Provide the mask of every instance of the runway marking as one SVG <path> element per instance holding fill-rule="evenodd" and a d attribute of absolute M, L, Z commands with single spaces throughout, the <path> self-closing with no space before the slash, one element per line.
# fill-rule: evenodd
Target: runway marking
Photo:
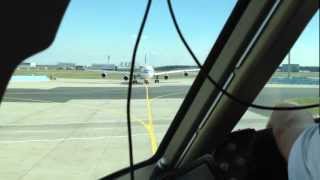
<path fill-rule="evenodd" d="M 38 139 L 20 140 L 0 140 L 0 144 L 16 143 L 20 143 L 37 142 L 51 142 L 68 141 L 79 141 L 96 140 L 100 140 L 108 138 L 127 138 L 127 135 L 116 135 L 114 136 L 106 136 L 88 137 L 75 137 L 65 138 L 47 139 Z M 140 136 L 145 136 L 150 134 L 146 133 L 138 133 L 136 134 L 132 134 L 133 137 Z"/>
<path fill-rule="evenodd" d="M 151 104 L 152 100 L 157 99 L 164 97 L 170 96 L 172 95 L 183 94 L 186 92 L 178 92 L 170 93 L 163 95 L 158 96 L 151 98 L 149 98 L 149 96 L 148 85 L 144 84 L 145 88 L 146 100 L 147 114 L 148 118 L 148 122 L 146 123 L 140 120 L 138 120 L 146 129 L 148 133 L 151 145 L 151 150 L 153 154 L 155 154 L 157 149 L 157 139 L 155 135 L 153 119 L 152 107 Z"/>
<path fill-rule="evenodd" d="M 49 133 L 56 132 L 69 131 L 70 129 L 70 128 L 68 129 L 56 129 L 40 130 L 42 129 L 36 130 L 4 130 L 0 130 L 0 134 L 9 134 L 13 133 L 11 134 L 22 133 Z M 82 127 L 85 128 L 89 128 L 91 130 L 110 130 L 117 129 L 121 129 L 124 127 Z"/>
<path fill-rule="evenodd" d="M 47 103 L 56 103 L 58 102 L 43 100 L 38 100 L 25 98 L 21 98 L 9 97 L 5 96 L 2 98 L 7 99 L 17 100 L 26 101 L 36 102 Z M 93 108 L 92 106 L 79 104 L 68 104 L 70 105 L 82 107 L 84 107 L 95 110 L 98 108 Z M 141 123 L 144 127 L 145 125 L 145 123 L 141 120 L 133 115 L 132 114 L 133 118 L 133 122 L 137 122 Z M 122 113 L 111 112 L 110 110 L 111 113 L 115 115 L 122 115 Z"/>
<path fill-rule="evenodd" d="M 148 122 L 146 123 L 142 121 L 143 126 L 147 129 L 145 130 L 147 130 L 151 145 L 151 150 L 154 155 L 157 149 L 157 140 L 155 135 L 153 121 L 153 117 L 151 103 L 149 97 L 148 86 L 145 84 L 146 103 L 146 104 L 148 120 Z"/>
<path fill-rule="evenodd" d="M 185 94 L 187 93 L 185 92 L 173 92 L 175 93 L 170 93 L 163 95 L 161 95 L 151 98 L 151 100 L 157 99 L 170 96 L 174 95 Z"/>
<path fill-rule="evenodd" d="M 149 98 L 149 95 L 148 86 L 144 84 L 145 89 L 145 93 L 146 97 L 145 98 L 146 102 L 147 114 L 147 122 L 144 121 L 139 118 L 133 117 L 133 122 L 138 122 L 147 130 L 147 134 L 149 137 L 151 146 L 151 150 L 153 154 L 156 152 L 157 148 L 157 139 L 155 135 L 153 117 L 152 108 L 151 103 L 153 99 L 155 99 L 170 96 L 180 94 L 185 94 L 185 92 L 176 92 L 170 93 L 163 95 L 158 96 L 153 98 Z M 24 100 L 26 101 L 37 102 L 52 103 L 52 101 L 38 100 L 22 98 L 5 97 L 8 99 L 19 100 Z M 92 106 L 85 105 L 79 104 L 71 104 L 73 105 L 86 107 L 94 109 L 96 109 L 97 108 L 92 108 Z M 112 112 L 112 114 L 121 115 L 121 113 Z M 23 132 L 23 131 L 19 131 L 21 132 L 19 133 Z M 25 132 L 29 132 L 28 131 L 24 131 Z M 29 131 L 30 132 L 32 132 L 33 131 Z M 16 93 L 11 93 L 14 94 Z M 109 128 L 104 128 L 107 129 Z M 46 131 L 41 131 L 44 132 Z"/>
<path fill-rule="evenodd" d="M 2 98 L 5 99 L 17 100 L 20 101 L 18 100 L 25 101 L 39 102 L 46 103 L 56 103 L 56 102 L 44 100 L 38 100 L 23 98 L 18 98 L 5 96 Z"/>
<path fill-rule="evenodd" d="M 2 129 L 1 128 L 10 127 L 15 127 L 20 128 L 20 127 L 37 126 L 65 126 L 76 125 L 80 125 L 101 124 L 117 123 L 122 120 L 115 120 L 113 121 L 101 121 L 87 122 L 83 122 L 65 123 L 46 123 L 28 124 L 19 125 L 5 124 L 0 124 L 0 131 L 0 133 Z M 166 124 L 159 124 L 159 126 L 166 126 Z M 133 122 L 138 122 L 138 120 L 134 120 Z M 126 125 L 126 122 L 123 122 L 124 125 Z M 109 127 L 112 128 L 114 127 Z"/>
<path fill-rule="evenodd" d="M 33 95 L 44 94 L 48 94 L 50 93 L 42 92 L 9 92 L 4 95 Z"/>

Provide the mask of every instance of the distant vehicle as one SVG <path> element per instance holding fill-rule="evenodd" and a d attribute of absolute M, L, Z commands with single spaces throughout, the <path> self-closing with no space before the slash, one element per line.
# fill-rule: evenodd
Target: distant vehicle
<path fill-rule="evenodd" d="M 79 65 L 78 64 L 75 68 L 75 70 L 79 70 L 83 71 L 87 69 L 83 66 Z"/>
<path fill-rule="evenodd" d="M 183 74 L 184 76 L 188 76 L 189 74 L 189 72 L 197 72 L 200 70 L 198 69 L 183 69 L 166 71 L 156 72 L 152 66 L 150 65 L 145 65 L 141 66 L 138 72 L 134 72 L 133 78 L 133 83 L 138 83 L 138 79 L 142 79 L 145 84 L 148 84 L 152 78 L 153 78 L 155 83 L 159 83 L 160 81 L 159 79 L 162 75 L 165 80 L 168 80 L 170 74 Z M 129 81 L 129 74 L 127 73 L 123 75 L 123 80 L 127 81 L 128 79 Z M 106 78 L 108 74 L 107 75 L 107 71 L 103 71 L 101 75 L 102 78 Z"/>
<path fill-rule="evenodd" d="M 74 70 L 76 68 L 70 67 L 66 67 L 66 70 Z"/>
<path fill-rule="evenodd" d="M 75 70 L 75 68 L 73 67 L 57 67 L 57 70 Z"/>

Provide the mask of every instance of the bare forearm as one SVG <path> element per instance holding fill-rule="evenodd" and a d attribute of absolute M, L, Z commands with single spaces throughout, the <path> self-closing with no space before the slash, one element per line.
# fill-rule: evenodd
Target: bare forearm
<path fill-rule="evenodd" d="M 289 153 L 291 149 L 292 146 L 301 133 L 304 129 L 313 125 L 313 119 L 311 115 L 311 114 L 306 111 L 276 111 L 272 113 L 272 114 L 268 124 L 267 127 L 273 129 L 273 133 L 278 146 L 280 151 L 284 157 L 288 160 Z"/>

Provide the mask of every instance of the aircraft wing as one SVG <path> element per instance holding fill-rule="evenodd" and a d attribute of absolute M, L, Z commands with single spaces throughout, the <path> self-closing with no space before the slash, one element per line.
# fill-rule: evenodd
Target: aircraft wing
<path fill-rule="evenodd" d="M 157 76 L 161 75 L 176 74 L 190 72 L 197 72 L 201 69 L 180 69 L 178 70 L 164 71 L 159 72 L 155 72 L 154 75 Z"/>

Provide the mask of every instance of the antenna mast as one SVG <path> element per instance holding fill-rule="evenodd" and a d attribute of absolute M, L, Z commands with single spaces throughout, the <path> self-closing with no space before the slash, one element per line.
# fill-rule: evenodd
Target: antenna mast
<path fill-rule="evenodd" d="M 147 62 L 147 53 L 145 54 L 145 58 L 144 61 L 146 62 L 144 62 L 146 66 Z"/>

